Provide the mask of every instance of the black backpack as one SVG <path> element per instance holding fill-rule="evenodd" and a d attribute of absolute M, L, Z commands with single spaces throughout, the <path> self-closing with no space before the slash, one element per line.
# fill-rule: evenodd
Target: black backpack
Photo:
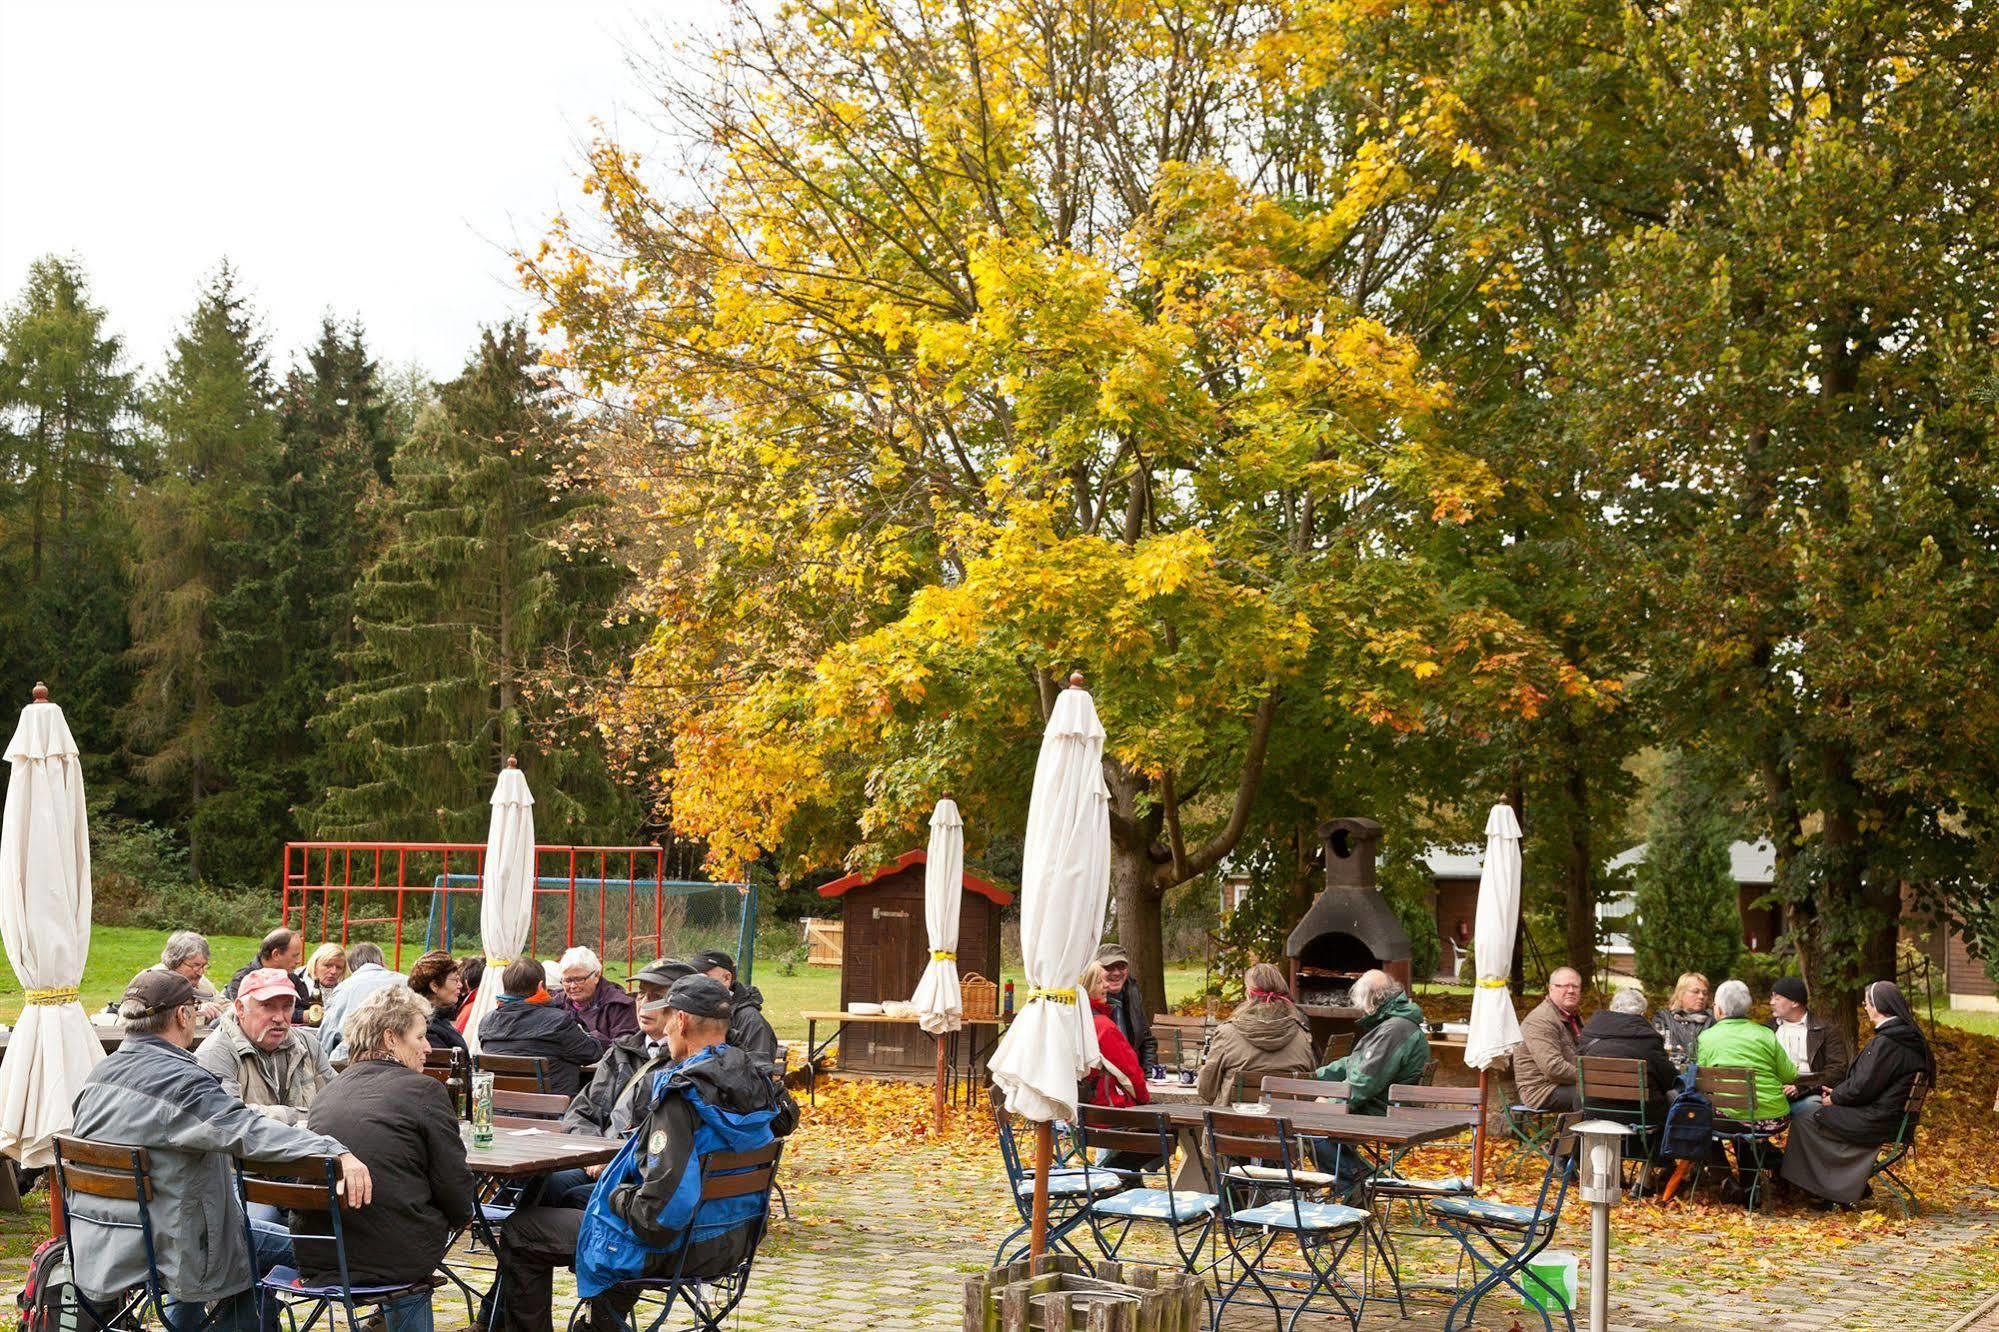
<path fill-rule="evenodd" d="M 1712 1101 L 1707 1094 L 1696 1089 L 1687 1089 L 1675 1096 L 1666 1113 L 1659 1153 L 1662 1158 L 1681 1160 L 1704 1160 L 1708 1154 L 1712 1136 L 1714 1114 Z"/>
<path fill-rule="evenodd" d="M 80 1322 L 76 1308 L 77 1293 L 73 1284 L 66 1239 L 53 1236 L 39 1244 L 31 1257 L 25 1285 L 17 1298 L 20 1309 L 19 1332 L 77 1332 Z"/>

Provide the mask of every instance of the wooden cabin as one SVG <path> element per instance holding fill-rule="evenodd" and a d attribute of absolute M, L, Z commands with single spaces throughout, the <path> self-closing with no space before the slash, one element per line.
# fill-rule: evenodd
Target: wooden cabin
<path fill-rule="evenodd" d="M 842 900 L 843 922 L 841 1008 L 857 1002 L 908 1001 L 930 959 L 924 897 L 926 851 L 910 850 L 883 867 L 838 879 L 817 889 L 822 897 Z M 936 1064 L 934 1039 L 912 1024 L 852 1024 L 842 1032 L 839 1065 L 846 1071 L 929 1077 Z M 962 877 L 962 899 L 957 964 L 961 976 L 972 972 L 997 981 L 1000 967 L 1002 909 L 1011 903 L 1012 895 L 967 872 Z"/>

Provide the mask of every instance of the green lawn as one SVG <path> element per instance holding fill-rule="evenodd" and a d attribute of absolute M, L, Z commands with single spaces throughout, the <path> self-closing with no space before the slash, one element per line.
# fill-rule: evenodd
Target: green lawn
<path fill-rule="evenodd" d="M 140 970 L 159 961 L 160 950 L 166 938 L 163 932 L 146 928 L 97 925 L 91 931 L 91 948 L 82 982 L 82 1000 L 87 1011 L 95 1013 L 120 997 L 133 976 Z M 258 941 L 240 936 L 210 935 L 212 954 L 210 978 L 220 987 L 241 966 L 253 959 Z M 22 988 L 10 967 L 0 963 L 0 1022 L 13 1023 L 23 1005 Z"/>
<path fill-rule="evenodd" d="M 1942 1009 L 1937 1012 L 1937 1021 L 1982 1035 L 1999 1037 L 1999 1012 L 1952 1009 Z"/>

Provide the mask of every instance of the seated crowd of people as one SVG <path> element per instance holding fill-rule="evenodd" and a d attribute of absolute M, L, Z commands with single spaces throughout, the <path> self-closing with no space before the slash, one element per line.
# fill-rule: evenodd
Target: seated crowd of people
<path fill-rule="evenodd" d="M 462 1049 L 484 962 L 428 951 L 403 975 L 389 968 L 378 945 L 323 946 L 307 961 L 297 932 L 274 930 L 219 995 L 205 982 L 211 951 L 199 933 L 171 935 L 159 963 L 134 977 L 117 1009 L 127 1038 L 94 1069 L 75 1102 L 75 1137 L 148 1148 L 152 1173 L 151 1242 L 172 1329 L 276 1329 L 276 1308 L 256 1296 L 255 1282 L 278 1265 L 296 1266 L 306 1284 L 336 1282 L 326 1214 L 250 1208 L 246 1224 L 233 1163 L 336 1157 L 344 1192 L 341 1225 L 351 1284 L 411 1289 L 382 1306 L 387 1332 L 430 1332 L 430 1280 L 478 1204 L 457 1105 L 444 1083 L 424 1071 L 432 1049 Z M 480 1317 L 485 1327 L 550 1332 L 553 1269 L 573 1262 L 586 1208 L 601 1185 L 603 1220 L 647 1256 L 631 1276 L 678 1270 L 696 1278 L 729 1270 L 755 1242 L 757 1220 L 737 1204 L 721 1219 L 694 1213 L 701 1158 L 719 1142 L 706 1125 L 728 1124 L 731 1149 L 789 1134 L 798 1114 L 782 1082 L 781 1046 L 761 1011 L 762 994 L 737 980 L 734 960 L 718 950 L 653 962 L 633 976 L 636 996 L 606 977 L 595 953 L 579 946 L 548 967 L 531 956 L 509 962 L 499 976 L 500 995 L 476 1032 L 481 1053 L 540 1056 L 551 1087 L 572 1097 L 560 1131 L 634 1141 L 611 1168 L 553 1172 L 533 1182 L 499 1231 L 499 1281 Z M 102 1303 L 145 1281 L 148 1257 L 135 1202 L 78 1193 L 68 1197 L 75 1281 L 85 1298 Z M 590 1307 L 591 1321 L 614 1326 L 630 1299 L 615 1285 Z"/>
<path fill-rule="evenodd" d="M 1636 986 L 1617 989 L 1605 1007 L 1582 1021 L 1583 981 L 1573 968 L 1551 972 L 1545 997 L 1521 1021 L 1522 1043 L 1511 1059 L 1520 1104 L 1537 1112 L 1573 1112 L 1583 1109 L 1580 1060 L 1588 1055 L 1639 1061 L 1645 1070 L 1645 1121 L 1656 1134 L 1676 1093 L 1693 1086 L 1696 1067 L 1746 1070 L 1753 1099 L 1746 1121 L 1721 1124 L 1771 1137 L 1788 1130 L 1783 1146 L 1765 1145 L 1760 1165 L 1823 1207 L 1850 1206 L 1864 1197 L 1877 1150 L 1896 1135 L 1915 1079 L 1935 1080 L 1935 1060 L 1906 1000 L 1891 981 L 1869 985 L 1862 1006 L 1875 1035 L 1856 1058 L 1841 1032 L 1810 1012 L 1806 984 L 1796 977 L 1780 978 L 1772 987 L 1769 1022 L 1752 1019 L 1753 994 L 1739 979 L 1713 987 L 1699 973 L 1680 976 L 1668 1005 L 1648 1019 L 1646 994 Z M 1349 1114 L 1385 1114 L 1390 1086 L 1421 1082 L 1430 1058 L 1424 1015 L 1400 983 L 1381 971 L 1369 971 L 1354 982 L 1349 1002 L 1360 1010 L 1351 1050 L 1339 1057 L 1316 1058 L 1306 1018 L 1294 1004 L 1282 970 L 1258 963 L 1244 975 L 1245 999 L 1208 1039 L 1196 1082 L 1199 1101 L 1216 1107 L 1257 1096 L 1265 1076 L 1344 1082 Z M 1157 1064 L 1148 1028 L 1122 948 L 1106 944 L 1080 980 L 1092 1006 L 1101 1062 L 1080 1089 L 1084 1103 L 1124 1107 L 1149 1102 L 1146 1074 Z M 1319 1165 L 1349 1187 L 1367 1173 L 1359 1156 L 1314 1143 Z M 1744 1192 L 1754 1163 L 1738 1157 L 1729 1194 Z"/>
<path fill-rule="evenodd" d="M 1891 980 L 1868 985 L 1861 1006 L 1874 1035 L 1857 1057 L 1838 1029 L 1809 1012 L 1807 985 L 1796 976 L 1773 983 L 1768 1023 L 1752 1018 L 1753 994 L 1745 981 L 1731 979 L 1711 988 L 1705 975 L 1681 975 L 1668 1006 L 1647 1022 L 1645 993 L 1636 987 L 1619 989 L 1604 1009 L 1581 1022 L 1582 981 L 1574 969 L 1562 968 L 1551 974 L 1545 998 L 1521 1022 L 1522 1042 L 1511 1063 L 1521 1104 L 1538 1112 L 1582 1109 L 1581 1058 L 1595 1056 L 1639 1060 L 1646 1069 L 1646 1122 L 1658 1126 L 1676 1092 L 1693 1087 L 1697 1068 L 1746 1071 L 1751 1099 L 1739 1118 L 1718 1117 L 1720 1129 L 1766 1138 L 1756 1162 L 1738 1141 L 1737 1176 L 1725 1188 L 1733 1196 L 1746 1196 L 1754 1170 L 1770 1170 L 1821 1207 L 1851 1206 L 1865 1196 L 1878 1149 L 1895 1137 L 1917 1078 L 1935 1084 L 1936 1062 L 1908 1001 Z"/>

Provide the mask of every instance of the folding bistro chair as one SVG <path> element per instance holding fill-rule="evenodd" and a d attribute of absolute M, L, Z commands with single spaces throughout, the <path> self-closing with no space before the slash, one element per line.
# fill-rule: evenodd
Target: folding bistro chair
<path fill-rule="evenodd" d="M 1147 1169 L 1116 1171 L 1131 1187 L 1085 1204 L 1084 1211 L 1099 1249 L 1107 1259 L 1116 1260 L 1133 1225 L 1143 1221 L 1167 1226 L 1186 1272 L 1198 1270 L 1201 1252 L 1211 1233 L 1219 1200 L 1216 1194 L 1172 1189 L 1170 1179 L 1175 1133 L 1168 1118 L 1158 1110 L 1081 1106 L 1077 1137 L 1086 1156 L 1098 1150 L 1121 1152 L 1148 1159 L 1155 1157 L 1164 1187 L 1150 1187 L 1146 1182 Z"/>
<path fill-rule="evenodd" d="M 1048 1182 L 1048 1246 L 1061 1246 L 1079 1259 L 1089 1260 L 1068 1237 L 1071 1231 L 1088 1221 L 1084 1208 L 1091 1201 L 1123 1190 L 1126 1181 L 1114 1172 L 1082 1164 L 1074 1167 L 1051 1167 Z M 1019 1226 L 1000 1241 L 994 1257 L 994 1266 L 1006 1265 L 1008 1246 L 1018 1244 L 1015 1258 L 1025 1251 L 1030 1235 L 1035 1178 L 1031 1167 L 1022 1165 L 1012 1116 L 1005 1106 L 1005 1093 L 995 1086 L 989 1092 L 1008 1187 L 1019 1218 Z M 1057 1161 L 1067 1154 L 1067 1149 L 1058 1146 Z M 1057 1140 L 1064 1136 L 1057 1125 Z"/>
<path fill-rule="evenodd" d="M 1300 1148 L 1284 1118 L 1209 1111 L 1205 1117 L 1204 1137 L 1212 1176 L 1220 1191 L 1220 1222 L 1223 1239 L 1236 1265 L 1233 1280 L 1220 1279 L 1209 1327 L 1222 1327 L 1228 1305 L 1252 1281 L 1281 1325 L 1293 1328 L 1318 1296 L 1328 1295 L 1357 1332 L 1365 1300 L 1357 1305 L 1349 1300 L 1338 1271 L 1341 1260 L 1366 1227 L 1370 1213 L 1359 1208 L 1307 1198 L 1308 1187 L 1296 1181 L 1293 1163 Z M 1272 1251 L 1287 1235 L 1295 1241 L 1304 1270 L 1266 1266 Z M 1293 1294 L 1303 1284 L 1287 1325 L 1283 1320 L 1284 1308 L 1271 1284 L 1273 1279 Z"/>
<path fill-rule="evenodd" d="M 761 1147 L 739 1153 L 712 1152 L 701 1159 L 700 1190 L 695 1210 L 672 1258 L 672 1273 L 666 1276 L 633 1278 L 616 1284 L 608 1292 L 632 1293 L 638 1299 L 617 1321 L 628 1332 L 636 1332 L 638 1305 L 657 1299 L 659 1307 L 647 1325 L 648 1332 L 658 1332 L 679 1304 L 703 1332 L 721 1332 L 721 1326 L 745 1296 L 754 1260 L 768 1228 L 771 1191 L 783 1147 L 782 1138 Z M 756 1195 L 759 1205 L 747 1253 L 724 1273 L 715 1274 L 687 1273 L 686 1256 L 703 1209 L 711 1202 Z M 579 1300 L 571 1311 L 568 1327 L 573 1330 L 592 1302 Z"/>
<path fill-rule="evenodd" d="M 1548 1310 L 1528 1298 L 1520 1276 L 1553 1239 L 1575 1171 L 1575 1138 L 1569 1128 L 1580 1116 L 1565 1113 L 1547 1141 L 1546 1165 L 1536 1203 L 1530 1206 L 1468 1196 L 1443 1197 L 1430 1202 L 1429 1211 L 1441 1227 L 1457 1241 L 1476 1269 L 1483 1268 L 1485 1273 L 1460 1295 L 1445 1318 L 1445 1332 L 1471 1327 L 1482 1298 L 1502 1286 L 1510 1288 L 1532 1308 L 1538 1308 L 1546 1332 L 1553 1332 L 1554 1324 Z M 1574 1314 L 1563 1309 L 1567 1332 L 1575 1332 Z"/>
<path fill-rule="evenodd" d="M 339 1164 L 334 1157 L 314 1156 L 283 1163 L 259 1163 L 248 1169 L 237 1165 L 238 1189 L 245 1206 L 259 1204 L 326 1220 L 327 1232 L 317 1235 L 293 1230 L 292 1245 L 297 1265 L 278 1265 L 258 1281 L 258 1288 L 280 1304 L 291 1332 L 311 1332 L 324 1315 L 330 1330 L 335 1324 L 335 1309 L 344 1312 L 348 1332 L 359 1332 L 361 1309 L 378 1308 L 421 1294 L 427 1298 L 435 1283 L 431 1280 L 395 1285 L 354 1286 L 348 1265 L 341 1214 L 345 1207 Z M 309 1282 L 300 1274 L 304 1265 L 337 1273 L 337 1280 Z M 300 1305 L 309 1309 L 302 1328 L 297 1318 Z M 254 1249 L 246 1210 L 245 1239 Z"/>
<path fill-rule="evenodd" d="M 1383 1257 L 1401 1292 L 1413 1289 L 1456 1295 L 1462 1292 L 1462 1255 L 1449 1286 L 1434 1282 L 1413 1284 L 1402 1281 L 1400 1252 L 1393 1239 L 1433 1243 L 1451 1239 L 1428 1212 L 1430 1204 L 1441 1198 L 1470 1196 L 1474 1191 L 1468 1175 L 1434 1176 L 1413 1176 L 1403 1169 L 1415 1149 L 1404 1147 L 1394 1151 L 1369 1181 L 1368 1198 L 1370 1210 L 1379 1205 Z M 1477 1089 L 1426 1085 L 1394 1084 L 1388 1090 L 1387 1103 L 1391 1116 L 1398 1110 L 1467 1110 L 1476 1115 L 1481 1101 Z M 1394 1209 L 1399 1201 L 1406 1207 L 1407 1219 L 1401 1229 L 1393 1227 Z M 1474 1125 L 1464 1129 L 1471 1139 L 1466 1148 L 1476 1152 L 1478 1139 Z"/>
<path fill-rule="evenodd" d="M 1696 1080 L 1697 1089 L 1708 1096 L 1713 1106 L 1713 1135 L 1716 1142 L 1734 1145 L 1737 1165 L 1747 1161 L 1750 1178 L 1746 1209 L 1754 1212 L 1761 1199 L 1763 1178 L 1771 1167 L 1770 1155 L 1775 1151 L 1775 1139 L 1782 1130 L 1762 1131 L 1755 1128 L 1756 1093 L 1753 1073 L 1741 1068 L 1699 1066 Z"/>
<path fill-rule="evenodd" d="M 549 1090 L 548 1061 L 541 1057 L 481 1053 L 472 1059 L 475 1070 L 493 1073 L 495 1090 L 543 1093 Z"/>
<path fill-rule="evenodd" d="M 496 1128 L 548 1128 L 559 1123 L 571 1099 L 557 1094 L 500 1089 L 496 1087 L 492 1101 L 493 1123 Z"/>
<path fill-rule="evenodd" d="M 106 1314 L 86 1299 L 72 1278 L 69 1288 L 78 1318 L 100 1332 L 134 1327 L 145 1318 L 147 1309 L 165 1325 L 164 1290 L 159 1271 L 150 1209 L 153 1195 L 149 1152 L 143 1147 L 95 1142 L 66 1135 L 54 1136 L 53 1187 L 60 1211 L 64 1235 L 74 1237 L 77 1232 L 71 1221 L 70 1196 L 76 1194 L 133 1203 L 137 1220 L 130 1222 L 89 1218 L 87 1224 L 140 1231 L 147 1267 L 144 1283 L 115 1297 L 116 1308 Z M 215 1317 L 212 1309 L 203 1326 Z"/>
<path fill-rule="evenodd" d="M 1633 1199 L 1644 1195 L 1647 1177 L 1658 1164 L 1658 1153 L 1664 1124 L 1652 1116 L 1650 1088 L 1646 1063 L 1641 1059 L 1583 1056 L 1579 1061 L 1579 1091 L 1582 1113 L 1589 1118 L 1603 1118 L 1627 1125 L 1637 1132 L 1640 1151 L 1624 1158 L 1626 1163 L 1639 1166 L 1627 1192 Z"/>
<path fill-rule="evenodd" d="M 1492 1167 L 1495 1177 L 1510 1173 L 1517 1164 L 1527 1166 L 1538 1160 L 1544 1168 L 1550 1161 L 1550 1144 L 1557 1133 L 1565 1112 L 1551 1109 L 1537 1109 L 1510 1097 L 1502 1109 L 1502 1124 L 1508 1137 L 1508 1152 Z"/>
<path fill-rule="evenodd" d="M 1921 1204 L 1912 1187 L 1895 1172 L 1895 1167 L 1901 1164 L 1913 1151 L 1915 1130 L 1918 1126 L 1921 1112 L 1931 1088 L 1931 1082 L 1927 1075 L 1918 1073 L 1911 1084 L 1895 1137 L 1882 1146 L 1871 1169 L 1869 1180 L 1882 1180 L 1884 1191 L 1894 1195 L 1902 1207 L 1905 1217 L 1921 1213 Z"/>

